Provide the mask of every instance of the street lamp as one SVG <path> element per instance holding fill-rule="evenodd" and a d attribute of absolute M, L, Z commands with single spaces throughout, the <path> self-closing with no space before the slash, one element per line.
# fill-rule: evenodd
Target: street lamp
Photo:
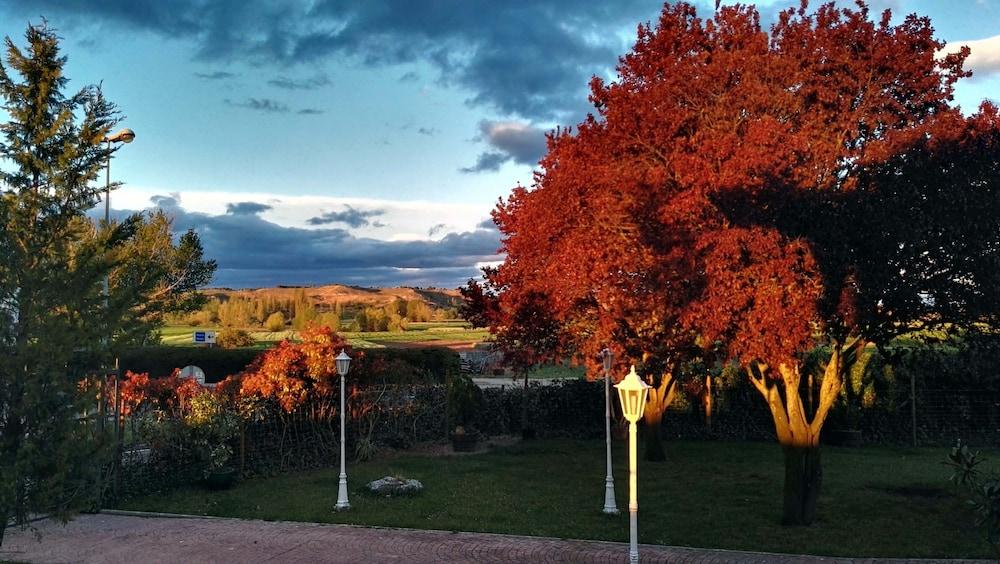
<path fill-rule="evenodd" d="M 341 376 L 340 395 L 340 469 L 338 498 L 335 507 L 337 511 L 347 510 L 351 507 L 348 500 L 346 466 L 345 465 L 345 380 L 352 360 L 343 349 L 335 359 L 337 372 Z"/>
<path fill-rule="evenodd" d="M 107 144 L 108 152 L 106 167 L 106 183 L 105 206 L 105 222 L 109 223 L 110 219 L 109 215 L 110 211 L 109 205 L 110 199 L 110 164 L 111 156 L 110 149 L 112 143 L 130 143 L 135 139 L 135 135 L 134 131 L 128 128 L 123 128 L 112 135 L 106 136 L 104 140 Z"/>
<path fill-rule="evenodd" d="M 605 497 L 603 513 L 613 515 L 617 515 L 619 511 L 616 505 L 614 486 L 614 482 L 612 473 L 611 442 L 611 432 L 610 373 L 612 368 L 614 355 L 612 351 L 608 348 L 604 348 L 601 352 L 601 356 L 603 364 L 605 384 L 606 448 L 606 467 L 605 490 Z"/>
<path fill-rule="evenodd" d="M 637 438 L 637 422 L 642 417 L 646 401 L 648 390 L 651 386 L 640 380 L 633 364 L 628 375 L 622 381 L 615 385 L 618 392 L 623 414 L 629 422 L 629 505 L 630 539 L 629 560 L 631 564 L 638 564 L 639 560 L 638 551 L 637 521 L 637 450 L 636 446 Z"/>
<path fill-rule="evenodd" d="M 107 144 L 106 178 L 105 209 L 105 226 L 110 225 L 110 173 L 111 147 L 112 143 L 131 143 L 135 137 L 134 131 L 128 128 L 123 128 L 112 135 L 106 136 L 104 140 Z M 114 370 L 115 386 L 115 418 L 116 436 L 120 448 L 121 431 L 120 414 L 120 388 L 118 383 L 119 369 L 118 361 L 116 357 Z M 109 308 L 110 272 L 106 272 L 103 283 L 103 293 L 105 310 Z M 108 344 L 111 340 L 111 334 L 105 336 Z"/>

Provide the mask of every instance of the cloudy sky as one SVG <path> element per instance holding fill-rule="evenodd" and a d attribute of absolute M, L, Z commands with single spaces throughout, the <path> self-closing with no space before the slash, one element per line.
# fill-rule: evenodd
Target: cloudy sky
<path fill-rule="evenodd" d="M 533 168 L 545 147 L 543 132 L 557 125 L 574 125 L 588 113 L 586 82 L 592 74 L 611 78 L 617 57 L 631 47 L 637 23 L 656 19 L 661 1 L 578 2 L 574 0 L 425 0 L 402 2 L 380 0 L 7 0 L 0 2 L 0 31 L 20 43 L 25 25 L 45 17 L 63 38 L 72 87 L 101 82 L 108 97 L 118 104 L 138 138 L 115 156 L 111 173 L 126 185 L 111 196 L 117 214 L 159 206 L 173 214 L 177 230 L 196 229 L 220 267 L 215 284 L 234 287 L 338 282 L 362 285 L 458 286 L 496 256 L 497 234 L 487 220 L 491 207 L 517 183 L 530 185 Z M 973 50 L 969 63 L 976 76 L 959 87 L 958 102 L 969 112 L 984 98 L 1000 95 L 1000 0 L 875 0 L 872 8 L 930 15 L 940 37 L 954 46 L 969 44 Z M 797 0 L 760 1 L 765 21 Z M 699 0 L 699 8 L 707 15 L 715 0 Z"/>

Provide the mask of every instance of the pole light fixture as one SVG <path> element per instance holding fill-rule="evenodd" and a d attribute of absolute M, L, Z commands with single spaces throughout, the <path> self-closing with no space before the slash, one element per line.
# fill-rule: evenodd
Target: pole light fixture
<path fill-rule="evenodd" d="M 648 393 L 650 387 L 638 377 L 633 364 L 629 373 L 622 381 L 615 385 L 619 395 L 622 411 L 629 424 L 629 505 L 630 539 L 629 560 L 630 564 L 638 564 L 639 560 L 638 549 L 637 521 L 638 504 L 637 499 L 637 423 L 643 414 Z"/>
<path fill-rule="evenodd" d="M 348 499 L 346 465 L 345 464 L 345 379 L 350 367 L 351 357 L 347 355 L 344 349 L 335 359 L 337 373 L 341 376 L 340 391 L 340 467 L 338 498 L 335 507 L 336 511 L 342 511 L 350 508 L 350 504 Z"/>
<path fill-rule="evenodd" d="M 604 371 L 605 389 L 606 459 L 605 498 L 604 502 L 603 513 L 611 515 L 617 515 L 619 511 L 616 505 L 613 474 L 612 469 L 611 426 L 610 381 L 614 357 L 613 351 L 606 347 L 601 352 L 601 357 Z"/>

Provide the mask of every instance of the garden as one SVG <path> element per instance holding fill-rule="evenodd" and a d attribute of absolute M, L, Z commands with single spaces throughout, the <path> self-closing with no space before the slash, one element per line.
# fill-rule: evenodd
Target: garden
<path fill-rule="evenodd" d="M 353 349 L 328 327 L 305 330 L 301 342 L 284 342 L 252 359 L 243 370 L 208 388 L 174 374 L 156 378 L 129 372 L 120 386 L 122 445 L 120 463 L 105 486 L 107 505 L 130 510 L 246 518 L 475 531 L 620 541 L 627 540 L 627 516 L 601 514 L 604 471 L 603 382 L 571 379 L 545 386 L 535 384 L 480 390 L 458 371 L 457 355 L 447 350 L 406 351 L 409 357 L 378 357 L 385 351 Z M 860 379 L 868 388 L 869 403 L 851 411 L 846 395 L 831 417 L 839 425 L 851 421 L 862 430 L 865 446 L 824 446 L 824 489 L 816 522 L 808 528 L 782 527 L 779 510 L 784 473 L 769 414 L 733 367 L 717 371 L 710 393 L 702 386 L 684 385 L 663 417 L 659 437 L 643 427 L 644 455 L 639 467 L 640 541 L 645 543 L 842 556 L 985 557 L 994 554 L 969 500 L 975 497 L 958 476 L 961 465 L 946 466 L 952 442 L 996 423 L 986 409 L 967 409 L 973 394 L 951 397 L 952 405 L 931 404 L 928 391 L 971 370 L 983 372 L 994 348 L 914 347 L 891 368 L 874 362 Z M 336 513 L 339 455 L 339 378 L 333 359 L 342 349 L 354 356 L 346 381 L 346 446 L 351 510 Z M 619 507 L 627 507 L 623 418 L 615 409 L 613 457 Z M 389 498 L 367 491 L 367 483 L 388 476 L 420 480 L 423 492 Z M 909 399 L 911 378 L 921 391 L 917 435 L 923 447 L 912 446 L 911 410 L 898 408 Z M 1000 451 L 987 447 L 973 465 L 982 477 Z M 474 439 L 470 449 L 458 442 L 459 434 Z M 706 412 L 706 392 L 712 399 L 712 412 Z"/>

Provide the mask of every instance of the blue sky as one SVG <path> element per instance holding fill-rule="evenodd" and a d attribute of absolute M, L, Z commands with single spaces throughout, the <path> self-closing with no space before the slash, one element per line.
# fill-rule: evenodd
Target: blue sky
<path fill-rule="evenodd" d="M 643 0 L 581 3 L 570 0 L 507 1 L 431 0 L 406 2 L 321 0 L 9 0 L 0 4 L 0 31 L 20 44 L 25 25 L 44 16 L 63 38 L 72 88 L 100 81 L 108 97 L 118 104 L 138 138 L 115 155 L 111 177 L 126 184 L 111 197 L 118 214 L 158 206 L 174 214 L 176 229 L 195 228 L 220 267 L 215 284 L 236 287 L 337 282 L 364 285 L 458 286 L 496 256 L 497 234 L 485 220 L 494 204 L 517 183 L 530 185 L 535 162 L 544 151 L 544 130 L 579 122 L 587 113 L 587 80 L 593 75 L 612 77 L 615 60 L 632 45 L 636 23 L 655 20 L 663 3 Z M 953 45 L 973 42 L 969 65 L 977 75 L 958 87 L 957 102 L 970 111 L 984 98 L 1000 96 L 1000 0 L 877 0 L 871 8 L 930 15 L 940 37 Z M 765 20 L 797 0 L 759 2 Z M 700 2 L 706 14 L 714 2 Z"/>

